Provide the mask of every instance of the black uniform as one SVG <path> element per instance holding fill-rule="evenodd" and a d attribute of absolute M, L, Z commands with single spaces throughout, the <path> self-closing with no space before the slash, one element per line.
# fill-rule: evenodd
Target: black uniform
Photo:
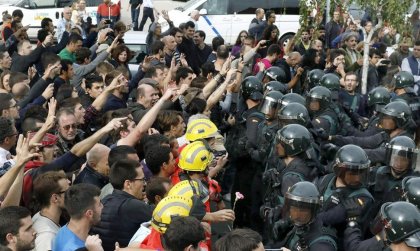
<path fill-rule="evenodd" d="M 325 251 L 330 251 L 337 250 L 337 244 L 335 231 L 323 225 L 321 220 L 319 218 L 309 225 L 304 227 L 295 227 L 288 233 L 286 237 L 281 243 L 277 243 L 274 247 L 275 248 L 285 247 L 293 251 L 303 250 L 301 249 L 306 246 L 308 251 L 316 251 L 320 250 Z"/>
<path fill-rule="evenodd" d="M 337 234 L 339 242 L 339 248 L 342 248 L 343 243 L 342 243 L 345 227 L 346 229 L 346 209 L 342 206 L 341 202 L 346 199 L 351 198 L 355 198 L 360 199 L 364 202 L 363 206 L 364 216 L 365 218 L 373 202 L 373 197 L 367 189 L 363 188 L 355 189 L 351 189 L 347 187 L 336 187 L 336 178 L 335 174 L 327 174 L 315 182 L 317 186 L 324 199 L 323 206 L 318 216 L 322 221 L 325 225 L 334 226 L 337 230 Z M 366 221 L 367 219 L 362 217 L 361 222 L 365 222 L 362 226 L 362 229 L 367 229 L 368 225 Z"/>

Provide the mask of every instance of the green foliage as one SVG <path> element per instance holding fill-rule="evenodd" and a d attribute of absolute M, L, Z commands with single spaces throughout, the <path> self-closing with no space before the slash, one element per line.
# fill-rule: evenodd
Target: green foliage
<path fill-rule="evenodd" d="M 372 17 L 377 17 L 378 12 L 380 12 L 384 21 L 385 22 L 390 24 L 394 27 L 398 29 L 399 31 L 406 30 L 411 13 L 408 12 L 413 3 L 419 4 L 420 0 L 369 0 L 370 1 L 362 0 L 353 0 L 352 2 L 360 6 L 362 9 L 369 10 Z"/>

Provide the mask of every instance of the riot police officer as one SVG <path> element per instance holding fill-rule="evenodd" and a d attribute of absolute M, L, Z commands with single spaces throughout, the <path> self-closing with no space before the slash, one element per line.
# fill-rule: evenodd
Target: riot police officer
<path fill-rule="evenodd" d="M 277 170 L 281 170 L 280 176 L 281 184 L 280 189 L 282 197 L 292 185 L 300 181 L 310 181 L 317 177 L 317 169 L 308 165 L 306 152 L 311 146 L 310 142 L 311 138 L 310 132 L 303 126 L 296 124 L 291 124 L 283 127 L 277 132 L 275 146 L 277 156 L 281 159 L 279 167 L 276 167 Z"/>
<path fill-rule="evenodd" d="M 244 79 L 241 84 L 241 89 L 240 93 L 246 107 L 245 111 L 237 113 L 235 117 L 235 124 L 228 132 L 225 146 L 229 154 L 230 163 L 236 170 L 232 190 L 232 201 L 235 197 L 235 192 L 240 191 L 245 197 L 246 203 L 238 203 L 235 208 L 235 213 L 236 217 L 235 224 L 239 227 L 251 227 L 258 228 L 253 225 L 258 217 L 258 209 L 256 213 L 257 217 L 252 216 L 251 207 L 249 206 L 252 202 L 252 187 L 250 184 L 254 177 L 256 171 L 259 167 L 258 163 L 252 160 L 247 149 L 247 145 L 257 142 L 258 136 L 258 127 L 265 118 L 263 114 L 259 112 L 259 105 L 263 97 L 263 86 L 261 81 L 257 77 L 251 76 Z"/>
<path fill-rule="evenodd" d="M 401 202 L 386 203 L 382 205 L 380 212 L 381 217 L 386 239 L 389 244 L 389 246 L 393 251 L 402 250 L 415 250 L 420 247 L 420 213 L 417 207 L 410 203 L 399 201 Z"/>
<path fill-rule="evenodd" d="M 368 137 L 345 137 L 338 135 L 329 137 L 329 140 L 334 144 L 340 146 L 347 144 L 355 144 L 365 149 L 372 163 L 386 163 L 385 156 L 385 150 L 384 145 L 392 138 L 399 136 L 405 136 L 412 137 L 412 128 L 414 123 L 411 117 L 411 111 L 407 104 L 401 101 L 395 101 L 391 102 L 380 110 L 378 127 L 383 131 Z"/>
<path fill-rule="evenodd" d="M 277 66 L 271 66 L 271 67 L 264 71 L 264 74 L 262 80 L 263 83 L 266 83 L 270 81 L 277 81 L 283 83 L 287 82 L 286 74 L 285 73 L 283 69 Z"/>
<path fill-rule="evenodd" d="M 386 161 L 387 165 L 378 168 L 375 179 L 375 183 L 372 189 L 372 193 L 375 199 L 374 212 L 377 212 L 382 204 L 386 202 L 392 202 L 400 200 L 403 193 L 402 190 L 402 182 L 405 177 L 415 175 L 414 171 L 417 162 L 420 158 L 419 152 L 413 140 L 406 136 L 398 136 L 394 138 L 385 146 L 386 150 Z"/>
<path fill-rule="evenodd" d="M 420 209 L 420 177 L 405 177 L 402 182 L 403 198 L 405 200 L 413 204 L 419 209 Z"/>
<path fill-rule="evenodd" d="M 331 92 L 326 87 L 318 86 L 311 89 L 306 98 L 306 105 L 312 119 L 312 124 L 314 128 L 321 128 L 329 135 L 335 135 L 338 133 L 340 125 L 336 113 L 330 108 L 331 98 Z"/>
<path fill-rule="evenodd" d="M 320 194 L 315 185 L 309 182 L 304 181 L 294 184 L 285 195 L 285 211 L 294 226 L 292 230 L 288 233 L 286 237 L 280 244 L 281 246 L 294 251 L 297 250 L 313 251 L 318 250 L 337 250 L 336 237 L 335 231 L 323 225 L 322 221 L 316 216 L 321 206 L 321 199 Z"/>
<path fill-rule="evenodd" d="M 394 91 L 396 94 L 398 99 L 403 99 L 410 107 L 412 114 L 414 120 L 417 125 L 416 137 L 418 142 L 420 131 L 420 98 L 415 92 L 413 88 L 415 83 L 413 75 L 409 72 L 403 71 L 394 76 L 395 82 L 395 87 Z"/>
<path fill-rule="evenodd" d="M 308 75 L 308 79 L 309 89 L 310 89 L 316 86 L 320 85 L 321 78 L 325 75 L 324 71 L 323 71 L 319 69 L 314 69 L 310 71 Z"/>
<path fill-rule="evenodd" d="M 365 223 L 368 210 L 373 201 L 373 197 L 365 187 L 367 185 L 370 162 L 367 155 L 363 149 L 355 145 L 347 145 L 340 148 L 336 154 L 333 169 L 334 173 L 328 174 L 320 178 L 315 182 L 320 192 L 324 199 L 324 203 L 319 216 L 322 221 L 325 225 L 330 225 L 336 228 L 339 242 L 339 249 L 343 247 L 342 239 L 349 216 L 347 213 L 351 208 L 361 212 L 360 215 L 363 215 L 359 221 L 363 230 L 369 225 Z"/>
<path fill-rule="evenodd" d="M 282 93 L 285 93 L 287 90 L 287 84 L 284 84 L 274 80 L 269 82 L 264 85 L 264 95 L 271 91 L 278 91 Z"/>
<path fill-rule="evenodd" d="M 299 103 L 292 102 L 285 105 L 278 111 L 278 115 L 279 126 L 282 127 L 289 124 L 299 124 L 303 126 L 307 127 L 310 121 L 310 117 L 308 111 L 305 106 Z"/>
<path fill-rule="evenodd" d="M 296 93 L 288 93 L 283 96 L 280 101 L 282 107 L 290 103 L 298 103 L 304 105 L 306 104 L 305 98 L 300 95 Z"/>

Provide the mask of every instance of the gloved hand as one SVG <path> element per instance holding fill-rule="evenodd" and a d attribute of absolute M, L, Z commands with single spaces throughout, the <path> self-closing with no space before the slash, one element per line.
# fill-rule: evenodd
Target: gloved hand
<path fill-rule="evenodd" d="M 289 218 L 285 219 L 281 219 L 275 222 L 273 228 L 273 238 L 276 240 L 280 239 L 284 235 L 288 232 L 287 231 L 291 225 L 291 222 Z"/>
<path fill-rule="evenodd" d="M 326 130 L 325 130 L 322 128 L 317 128 L 316 127 L 315 132 L 316 137 L 324 141 L 327 141 L 329 137 L 329 135 Z"/>
<path fill-rule="evenodd" d="M 358 222 L 359 219 L 361 214 L 362 214 L 364 207 L 364 202 L 361 198 L 357 198 L 353 197 L 354 198 L 348 198 L 342 201 L 342 204 L 346 211 L 347 215 L 347 220 L 350 221 L 354 221 Z"/>
<path fill-rule="evenodd" d="M 322 155 L 326 157 L 326 159 L 330 160 L 334 159 L 334 158 L 336 154 L 339 149 L 339 147 L 334 144 L 330 143 L 322 145 L 321 149 Z"/>

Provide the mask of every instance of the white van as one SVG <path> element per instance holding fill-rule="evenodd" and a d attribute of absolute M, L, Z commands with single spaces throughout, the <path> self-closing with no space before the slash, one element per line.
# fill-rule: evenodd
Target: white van
<path fill-rule="evenodd" d="M 22 10 L 24 17 L 22 23 L 24 26 L 29 25 L 28 35 L 31 39 L 36 38 L 37 32 L 41 26 L 41 20 L 46 17 L 52 19 L 55 26 L 57 26 L 58 22 L 62 17 L 63 8 L 67 6 L 71 6 L 74 0 L 6 0 L 0 0 L 0 8 L 1 12 L 7 10 L 11 14 L 16 9 Z M 86 10 L 89 16 L 92 17 L 92 23 L 96 25 L 96 18 L 97 6 L 103 2 L 103 0 L 86 0 Z"/>
<path fill-rule="evenodd" d="M 191 11 L 196 10 L 200 11 L 201 16 L 198 22 L 198 29 L 203 30 L 206 34 L 206 43 L 211 43 L 212 39 L 217 36 L 222 36 L 227 44 L 234 44 L 238 35 L 241 30 L 248 30 L 250 22 L 255 16 L 255 9 L 261 8 L 274 10 L 277 15 L 276 20 L 276 24 L 280 30 L 280 39 L 281 43 L 293 36 L 299 28 L 299 0 L 209 0 L 189 0 L 185 5 L 174 10 L 169 11 L 169 15 L 175 26 L 177 26 L 181 23 L 189 20 Z M 162 20 L 162 30 L 166 30 L 169 26 Z"/>

